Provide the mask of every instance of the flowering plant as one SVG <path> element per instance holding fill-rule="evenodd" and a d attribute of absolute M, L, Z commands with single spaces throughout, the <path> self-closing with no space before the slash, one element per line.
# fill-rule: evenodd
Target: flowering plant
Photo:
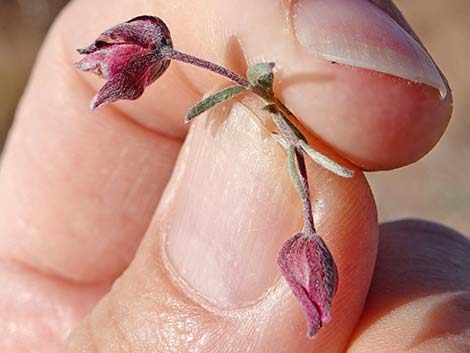
<path fill-rule="evenodd" d="M 90 45 L 77 51 L 84 56 L 75 66 L 80 70 L 93 72 L 107 81 L 91 102 L 90 109 L 95 109 L 104 104 L 124 99 L 135 100 L 142 95 L 146 87 L 159 78 L 168 68 L 172 60 L 188 63 L 211 71 L 230 79 L 235 84 L 205 98 L 189 110 L 184 121 L 188 122 L 212 107 L 242 93 L 251 92 L 260 98 L 264 104 L 264 110 L 268 111 L 278 130 L 273 136 L 287 150 L 289 174 L 302 202 L 304 221 L 303 229 L 285 242 L 280 251 L 277 262 L 284 277 L 301 304 L 307 320 L 308 329 L 307 334 L 312 337 L 319 331 L 323 324 L 331 320 L 330 311 L 338 283 L 338 273 L 333 257 L 324 242 L 315 230 L 310 197 L 310 192 L 304 156 L 308 155 L 312 160 L 328 170 L 342 177 L 352 177 L 353 173 L 312 148 L 304 135 L 288 117 L 293 115 L 275 96 L 273 91 L 274 63 L 259 63 L 248 68 L 245 78 L 221 66 L 174 49 L 169 29 L 161 19 L 151 16 L 140 16 L 117 25 L 104 32 Z"/>

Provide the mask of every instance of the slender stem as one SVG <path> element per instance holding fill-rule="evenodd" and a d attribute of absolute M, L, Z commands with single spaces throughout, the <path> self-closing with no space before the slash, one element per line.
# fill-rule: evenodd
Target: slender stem
<path fill-rule="evenodd" d="M 295 155 L 297 163 L 298 170 L 298 174 L 300 181 L 300 185 L 303 189 L 302 198 L 302 205 L 304 216 L 304 229 L 303 229 L 306 234 L 313 234 L 316 232 L 314 224 L 312 209 L 310 197 L 308 180 L 306 167 L 303 152 L 300 147 L 295 147 Z"/>
<path fill-rule="evenodd" d="M 291 123 L 287 119 L 282 112 L 274 110 L 271 113 L 273 120 L 289 146 L 288 151 L 288 160 L 290 176 L 302 200 L 302 205 L 304 216 L 304 232 L 307 234 L 311 234 L 315 233 L 315 230 L 310 197 L 308 180 L 303 150 L 300 145 L 300 141 L 304 139 L 303 134 Z M 297 163 L 297 169 L 295 166 Z"/>
<path fill-rule="evenodd" d="M 290 144 L 296 146 L 299 144 L 300 140 L 305 140 L 304 136 L 279 110 L 275 110 L 271 112 L 273 121 L 275 123 L 279 130 L 289 143 Z"/>
<path fill-rule="evenodd" d="M 292 145 L 291 144 L 288 148 L 288 168 L 290 177 L 296 189 L 302 200 L 306 197 L 306 194 L 304 189 L 304 185 L 303 185 L 299 176 L 299 172 L 296 163 L 296 157 L 295 153 L 296 147 Z"/>
<path fill-rule="evenodd" d="M 198 66 L 216 73 L 225 77 L 246 88 L 251 89 L 252 87 L 248 80 L 232 71 L 221 66 L 206 60 L 201 59 L 197 57 L 184 53 L 169 47 L 167 47 L 163 53 L 166 58 L 175 60 Z"/>

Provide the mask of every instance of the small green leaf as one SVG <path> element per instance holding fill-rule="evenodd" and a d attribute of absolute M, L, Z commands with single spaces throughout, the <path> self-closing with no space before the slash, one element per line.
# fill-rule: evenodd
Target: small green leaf
<path fill-rule="evenodd" d="M 319 165 L 328 170 L 341 177 L 350 178 L 354 176 L 354 171 L 353 171 L 342 166 L 337 163 L 319 152 L 315 150 L 310 146 L 303 140 L 300 140 L 299 143 L 300 146 L 314 162 L 318 163 Z"/>
<path fill-rule="evenodd" d="M 274 79 L 273 69 L 275 65 L 272 61 L 268 63 L 260 63 L 250 66 L 247 71 L 247 77 L 249 82 L 254 86 L 260 86 L 267 92 L 271 94 L 272 92 L 273 79 Z"/>
<path fill-rule="evenodd" d="M 188 122 L 202 113 L 206 111 L 215 105 L 233 97 L 238 94 L 242 93 L 247 90 L 244 86 L 236 85 L 235 86 L 231 86 L 220 91 L 212 95 L 205 98 L 201 101 L 192 107 L 185 117 L 185 122 Z"/>

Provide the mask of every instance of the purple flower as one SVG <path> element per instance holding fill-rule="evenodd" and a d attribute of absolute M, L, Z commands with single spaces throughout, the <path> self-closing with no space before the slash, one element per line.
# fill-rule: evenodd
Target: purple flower
<path fill-rule="evenodd" d="M 161 76 L 170 64 L 170 59 L 166 58 L 163 52 L 165 48 L 172 48 L 172 42 L 169 30 L 165 23 L 160 18 L 149 16 L 140 16 L 115 26 L 102 33 L 90 46 L 78 50 L 79 54 L 87 55 L 74 66 L 83 71 L 90 71 L 107 80 L 105 84 L 91 102 L 90 107 L 94 109 L 105 103 L 109 103 L 120 99 L 135 100 L 143 94 L 145 88 Z"/>
<path fill-rule="evenodd" d="M 308 325 L 308 336 L 311 338 L 319 331 L 323 323 L 327 323 L 331 321 L 330 311 L 333 298 L 336 292 L 338 280 L 337 271 L 333 258 L 326 245 L 320 237 L 316 234 L 310 234 L 298 233 L 286 241 L 280 251 L 277 261 L 283 275 L 295 295 L 299 300 L 302 306 Z"/>

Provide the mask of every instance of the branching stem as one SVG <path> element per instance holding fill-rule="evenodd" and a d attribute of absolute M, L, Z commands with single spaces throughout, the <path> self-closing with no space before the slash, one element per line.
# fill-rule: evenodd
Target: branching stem
<path fill-rule="evenodd" d="M 288 147 L 289 159 L 289 174 L 301 198 L 304 217 L 304 232 L 307 234 L 314 234 L 315 230 L 310 197 L 309 186 L 304 155 L 304 151 L 301 146 L 301 142 L 307 144 L 305 136 L 301 132 L 286 116 L 291 112 L 275 97 L 259 86 L 253 85 L 247 79 L 228 69 L 219 65 L 179 51 L 167 46 L 161 54 L 168 58 L 200 67 L 221 75 L 244 87 L 260 97 L 265 102 L 267 109 L 271 114 L 272 118 Z"/>

